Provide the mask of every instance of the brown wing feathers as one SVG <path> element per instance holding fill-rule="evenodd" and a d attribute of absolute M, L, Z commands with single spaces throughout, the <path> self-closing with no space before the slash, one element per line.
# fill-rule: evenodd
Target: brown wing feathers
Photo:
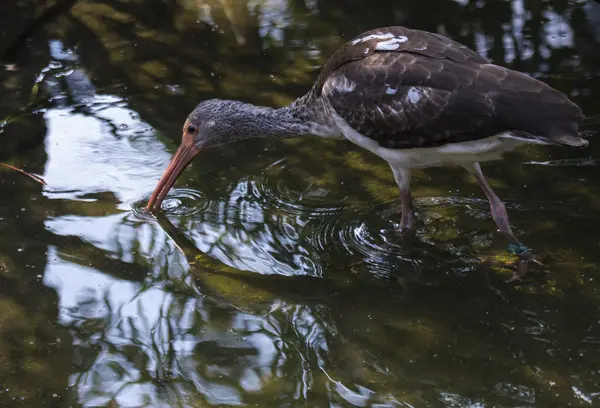
<path fill-rule="evenodd" d="M 343 46 L 326 64 L 317 82 L 317 91 L 327 97 L 334 110 L 356 130 L 390 148 L 434 147 L 448 143 L 479 139 L 508 131 L 547 139 L 551 142 L 576 146 L 586 142 L 577 136 L 578 124 L 583 116 L 580 109 L 563 94 L 526 75 L 491 64 L 487 60 L 468 48 L 439 35 L 398 27 L 393 27 L 365 33 Z"/>

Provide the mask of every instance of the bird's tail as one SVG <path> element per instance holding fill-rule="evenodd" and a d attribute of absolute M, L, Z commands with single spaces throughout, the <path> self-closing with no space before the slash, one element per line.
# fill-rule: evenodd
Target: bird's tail
<path fill-rule="evenodd" d="M 581 137 L 567 134 L 559 134 L 551 137 L 552 142 L 560 145 L 565 146 L 576 148 L 584 148 L 589 145 L 589 141 Z"/>

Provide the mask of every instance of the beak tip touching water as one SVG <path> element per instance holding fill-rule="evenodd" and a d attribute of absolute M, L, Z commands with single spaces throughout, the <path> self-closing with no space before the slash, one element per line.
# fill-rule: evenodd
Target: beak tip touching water
<path fill-rule="evenodd" d="M 157 210 L 156 205 L 152 205 L 149 201 L 145 207 L 144 206 L 143 211 L 150 214 L 154 214 Z"/>
<path fill-rule="evenodd" d="M 171 160 L 171 161 L 161 177 L 144 210 L 149 213 L 152 214 L 159 210 L 164 199 L 174 184 L 178 177 L 197 155 L 201 151 L 194 144 L 192 138 L 186 137 L 184 136 L 183 141 Z"/>

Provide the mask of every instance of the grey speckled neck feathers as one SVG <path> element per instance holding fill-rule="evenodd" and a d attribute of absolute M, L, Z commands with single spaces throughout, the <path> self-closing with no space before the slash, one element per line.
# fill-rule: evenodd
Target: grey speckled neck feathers
<path fill-rule="evenodd" d="M 288 138 L 310 136 L 316 136 L 326 138 L 342 138 L 341 132 L 331 117 L 329 104 L 317 95 L 312 90 L 288 106 L 278 109 L 254 105 L 232 100 L 208 100 L 200 103 L 188 117 L 186 123 L 196 125 L 200 129 L 197 142 L 197 147 L 202 148 L 226 144 L 241 140 L 253 138 L 272 137 Z"/>

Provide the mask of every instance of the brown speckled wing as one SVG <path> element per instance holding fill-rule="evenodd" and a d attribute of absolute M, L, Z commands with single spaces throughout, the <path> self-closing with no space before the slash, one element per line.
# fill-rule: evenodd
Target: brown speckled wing
<path fill-rule="evenodd" d="M 439 146 L 447 143 L 478 139 L 508 130 L 495 113 L 493 102 L 481 86 L 472 85 L 481 82 L 481 66 L 472 64 L 466 65 L 442 60 L 421 58 L 408 54 L 380 53 L 342 66 L 332 74 L 324 86 L 323 93 L 337 114 L 353 128 L 365 136 L 377 141 L 383 147 L 400 149 Z M 353 90 L 348 84 L 356 84 Z"/>
<path fill-rule="evenodd" d="M 325 78 L 318 89 L 337 113 L 354 129 L 385 147 L 399 149 L 437 146 L 449 143 L 481 139 L 506 131 L 518 132 L 521 136 L 548 139 L 561 134 L 576 134 L 579 122 L 582 117 L 580 109 L 563 94 L 526 75 L 491 64 L 474 52 L 441 36 L 400 28 L 389 28 L 363 34 L 347 44 L 327 63 L 323 74 Z M 361 47 L 368 47 L 368 52 L 361 51 Z"/>
<path fill-rule="evenodd" d="M 414 30 L 398 26 L 393 26 L 368 31 L 350 40 L 328 59 L 317 81 L 317 89 L 320 91 L 329 75 L 342 65 L 352 61 L 361 59 L 382 51 L 389 51 L 415 54 L 435 59 L 446 59 L 457 62 L 469 62 L 485 64 L 489 61 L 469 48 L 448 38 L 438 34 L 418 30 Z"/>

